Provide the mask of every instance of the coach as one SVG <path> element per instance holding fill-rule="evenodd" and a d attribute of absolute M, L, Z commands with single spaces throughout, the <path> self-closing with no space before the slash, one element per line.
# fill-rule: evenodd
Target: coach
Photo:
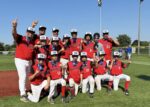
<path fill-rule="evenodd" d="M 15 63 L 17 70 L 19 78 L 19 84 L 20 96 L 21 96 L 20 100 L 24 102 L 27 102 L 28 101 L 26 93 L 26 79 L 27 75 L 30 70 L 30 68 L 32 63 L 31 59 L 32 60 L 33 51 L 34 47 L 34 43 L 33 36 L 35 32 L 35 31 L 32 27 L 28 27 L 26 32 L 26 36 L 19 35 L 17 32 L 17 20 L 13 20 L 12 23 L 12 34 L 14 39 L 16 43 L 16 48 L 15 59 Z"/>

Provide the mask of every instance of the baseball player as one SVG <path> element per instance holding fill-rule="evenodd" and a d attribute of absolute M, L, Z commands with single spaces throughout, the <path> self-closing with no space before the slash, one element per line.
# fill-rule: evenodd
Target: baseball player
<path fill-rule="evenodd" d="M 49 103 L 54 104 L 54 98 L 53 98 L 55 91 L 55 87 L 59 84 L 61 84 L 62 87 L 61 88 L 62 102 L 63 102 L 67 101 L 65 99 L 66 83 L 66 82 L 63 78 L 63 73 L 62 69 L 63 67 L 61 63 L 59 62 L 58 61 L 58 55 L 57 51 L 51 51 L 51 61 L 48 62 L 49 73 L 50 79 L 50 91 L 48 97 L 48 102 L 51 102 Z"/>
<path fill-rule="evenodd" d="M 94 47 L 96 51 L 96 56 L 99 56 L 99 52 L 102 51 L 104 51 L 103 46 L 100 42 L 99 44 L 100 36 L 100 34 L 98 33 L 94 33 L 93 38 L 94 43 Z"/>
<path fill-rule="evenodd" d="M 125 95 L 129 95 L 128 86 L 129 88 L 130 80 L 130 76 L 129 76 L 125 74 L 123 74 L 123 68 L 129 67 L 127 66 L 132 62 L 130 61 L 129 60 L 128 64 L 125 64 L 119 60 L 120 53 L 118 51 L 114 51 L 113 56 L 114 57 L 111 62 L 110 67 L 111 72 L 110 72 L 113 77 L 113 86 L 115 91 L 119 90 L 118 89 L 118 87 L 120 79 L 126 80 L 125 81 Z"/>
<path fill-rule="evenodd" d="M 79 54 L 79 52 L 78 51 L 74 51 L 73 50 L 72 55 L 73 60 L 69 62 L 68 61 L 67 67 L 68 71 L 67 69 L 69 82 L 70 89 L 72 96 L 76 96 L 78 92 L 79 85 L 81 84 L 81 69 L 80 71 L 81 67 L 81 62 L 77 61 Z"/>
<path fill-rule="evenodd" d="M 35 29 L 31 28 L 33 27 L 28 27 L 26 32 L 26 36 L 19 35 L 17 32 L 17 20 L 13 20 L 12 23 L 12 34 L 14 39 L 16 43 L 16 50 L 15 59 L 15 63 L 17 70 L 19 78 L 19 84 L 20 96 L 21 96 L 20 100 L 24 102 L 25 102 L 29 101 L 27 100 L 26 89 L 26 80 L 27 74 L 30 70 L 32 62 L 33 53 L 34 47 L 34 43 L 33 36 L 35 32 Z"/>
<path fill-rule="evenodd" d="M 39 34 L 34 34 L 35 44 L 38 45 L 40 41 L 40 37 L 41 35 L 45 35 L 46 33 L 46 29 L 48 29 L 44 26 L 40 26 L 39 29 Z M 35 28 L 36 25 L 37 27 L 38 21 L 33 21 L 32 24 L 32 28 Z M 47 36 L 46 40 L 48 45 L 50 42 L 50 41 Z"/>
<path fill-rule="evenodd" d="M 51 44 L 49 48 L 49 51 L 57 51 L 60 57 L 62 51 L 65 49 L 62 47 L 63 46 L 59 44 L 59 38 L 57 37 L 52 37 Z"/>
<path fill-rule="evenodd" d="M 44 90 L 48 90 L 49 88 L 50 82 L 50 78 L 47 74 L 47 66 L 45 60 L 46 62 L 45 58 L 46 60 L 46 55 L 42 53 L 39 53 L 37 56 L 37 62 L 35 65 L 34 64 L 32 68 L 33 68 L 30 73 L 29 75 L 29 79 L 31 82 L 31 89 L 32 93 L 28 92 L 27 95 L 28 93 L 28 99 L 32 102 L 38 103 L 37 102 L 39 101 L 42 89 L 44 88 Z M 47 81 L 46 79 L 47 77 Z"/>
<path fill-rule="evenodd" d="M 112 85 L 113 81 L 113 76 L 112 76 L 107 73 L 108 69 L 108 67 L 106 61 L 104 57 L 105 57 L 105 55 L 104 51 L 100 51 L 99 54 L 99 55 L 98 59 L 95 59 L 95 66 L 93 67 L 95 76 L 95 80 L 97 89 L 99 92 L 101 89 L 101 80 L 107 80 L 105 79 L 109 80 L 108 85 L 108 92 L 112 91 L 111 90 Z"/>
<path fill-rule="evenodd" d="M 100 41 L 98 42 L 102 44 L 106 55 L 105 54 L 105 58 L 108 65 L 109 63 L 112 58 L 112 47 L 116 45 L 117 47 L 119 44 L 119 42 L 111 37 L 109 35 L 109 31 L 108 30 L 104 30 L 103 33 L 103 38 L 99 40 Z"/>
<path fill-rule="evenodd" d="M 82 46 L 83 50 L 81 51 L 87 52 L 87 59 L 91 61 L 93 61 L 93 58 L 95 58 L 95 55 L 96 51 L 94 47 L 94 42 L 92 40 L 92 36 L 91 32 L 86 32 L 85 37 L 84 35 L 84 40 L 82 44 Z"/>
<path fill-rule="evenodd" d="M 60 60 L 63 65 L 66 65 L 68 62 L 70 58 L 70 38 L 68 34 L 65 34 L 63 37 L 63 41 L 62 41 L 64 49 L 61 54 L 61 60 Z"/>
<path fill-rule="evenodd" d="M 90 98 L 93 98 L 94 90 L 94 86 L 95 84 L 94 79 L 92 75 L 92 65 L 91 61 L 87 60 L 87 53 L 85 52 L 81 52 L 81 76 L 82 78 L 81 79 L 82 83 L 81 81 L 82 85 L 82 93 L 86 93 L 87 91 L 87 86 L 89 82 L 89 87 L 90 85 L 89 89 L 90 87 L 89 91 L 89 94 Z"/>
<path fill-rule="evenodd" d="M 82 42 L 83 42 L 82 38 L 78 38 L 78 33 L 76 29 L 72 29 L 71 32 L 71 34 L 72 38 L 70 39 L 71 43 L 70 47 L 72 48 L 70 48 L 71 50 L 70 49 L 71 53 L 74 51 L 76 51 L 81 52 L 82 48 Z M 72 55 L 70 55 L 70 59 L 72 62 Z M 78 57 L 78 62 L 80 59 L 80 57 Z"/>
<path fill-rule="evenodd" d="M 58 37 L 59 39 L 59 45 L 62 45 L 62 42 L 60 37 L 59 36 L 59 29 L 57 28 L 52 28 L 52 37 L 51 35 L 50 40 L 51 42 L 53 37 Z"/>
<path fill-rule="evenodd" d="M 35 54 L 37 58 L 38 53 L 42 53 L 46 55 L 46 59 L 49 58 L 49 45 L 47 43 L 47 37 L 45 35 L 41 35 L 39 38 L 40 40 L 38 45 L 35 49 Z"/>
<path fill-rule="evenodd" d="M 64 49 L 61 54 L 60 62 L 61 62 L 63 66 L 66 66 L 70 59 L 70 38 L 68 34 L 65 34 L 63 37 L 63 41 L 62 41 Z M 65 74 L 64 75 L 67 80 L 67 74 L 66 70 L 68 69 L 64 68 L 64 72 Z"/>

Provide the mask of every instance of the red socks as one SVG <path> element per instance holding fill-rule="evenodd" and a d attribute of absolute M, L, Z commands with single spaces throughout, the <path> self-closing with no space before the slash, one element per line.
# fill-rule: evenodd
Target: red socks
<path fill-rule="evenodd" d="M 61 93 L 63 98 L 64 96 L 65 98 L 66 87 L 67 86 L 62 86 Z"/>
<path fill-rule="evenodd" d="M 111 89 L 112 87 L 113 81 L 109 81 L 108 84 L 108 88 Z"/>
<path fill-rule="evenodd" d="M 125 84 L 125 90 L 129 90 L 128 89 L 130 82 L 131 81 L 126 81 Z"/>

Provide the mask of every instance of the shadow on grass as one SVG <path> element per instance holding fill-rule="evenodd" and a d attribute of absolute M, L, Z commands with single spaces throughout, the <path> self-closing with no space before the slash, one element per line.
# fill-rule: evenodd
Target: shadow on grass
<path fill-rule="evenodd" d="M 150 81 L 150 76 L 146 75 L 138 75 L 140 76 L 136 76 L 139 78 L 146 81 Z"/>

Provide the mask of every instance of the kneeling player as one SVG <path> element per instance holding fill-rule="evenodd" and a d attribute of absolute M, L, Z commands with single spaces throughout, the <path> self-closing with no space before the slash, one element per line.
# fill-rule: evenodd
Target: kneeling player
<path fill-rule="evenodd" d="M 72 54 L 73 61 L 68 62 L 67 66 L 68 64 L 67 68 L 68 67 L 67 73 L 68 71 L 68 76 L 70 89 L 72 96 L 72 97 L 76 95 L 77 95 L 80 82 L 81 78 L 81 73 L 80 69 L 81 65 L 81 62 L 76 61 L 78 60 L 79 52 L 77 51 L 73 51 Z"/>
<path fill-rule="evenodd" d="M 87 88 L 88 82 L 90 87 L 89 88 L 89 92 L 90 98 L 93 98 L 94 88 L 94 83 L 95 85 L 94 79 L 92 75 L 92 65 L 91 61 L 87 60 L 87 53 L 85 52 L 81 52 L 81 71 L 82 79 L 84 79 L 80 81 L 82 81 L 82 93 L 86 93 L 87 92 Z"/>
<path fill-rule="evenodd" d="M 45 88 L 43 89 L 48 90 L 50 82 L 50 78 L 48 77 L 46 73 L 47 73 L 47 68 L 45 60 L 46 56 L 46 55 L 41 53 L 37 55 L 38 60 L 37 62 L 33 67 L 33 72 L 31 72 L 29 76 L 29 80 L 31 81 L 31 86 L 32 94 L 28 92 L 27 95 L 28 93 L 28 98 L 31 102 L 35 102 L 35 103 L 39 101 L 42 89 Z M 47 79 L 47 80 L 45 79 L 46 77 Z"/>
<path fill-rule="evenodd" d="M 65 102 L 65 95 L 66 85 L 66 81 L 64 80 L 62 75 L 63 75 L 62 69 L 62 65 L 59 61 L 58 63 L 58 55 L 57 51 L 51 51 L 51 60 L 52 61 L 48 62 L 48 66 L 50 79 L 50 92 L 48 96 L 48 102 L 51 102 L 49 103 L 54 104 L 54 100 L 53 98 L 55 91 L 55 87 L 59 84 L 61 84 L 62 88 L 61 86 L 62 101 L 63 102 Z"/>
<path fill-rule="evenodd" d="M 130 80 L 130 76 L 129 76 L 125 74 L 123 74 L 123 68 L 125 68 L 131 63 L 130 60 L 128 64 L 125 64 L 119 60 L 120 53 L 117 51 L 115 51 L 113 55 L 114 58 L 111 62 L 110 66 L 111 74 L 113 77 L 113 86 L 115 91 L 119 90 L 118 89 L 118 87 L 120 79 L 124 79 L 126 81 L 125 84 L 125 95 L 129 95 L 128 87 L 129 87 Z"/>
<path fill-rule="evenodd" d="M 109 70 L 107 69 L 107 67 L 108 69 L 107 64 L 104 58 L 105 54 L 103 51 L 100 51 L 99 54 L 99 56 L 97 60 L 95 61 L 94 72 L 96 74 L 95 79 L 96 84 L 97 88 L 97 90 L 99 90 L 100 92 L 101 88 L 101 80 L 107 80 L 105 79 L 109 80 L 108 85 L 108 92 L 112 91 L 111 90 L 112 83 L 113 81 L 113 77 L 110 75 L 109 75 L 107 71 Z"/>

